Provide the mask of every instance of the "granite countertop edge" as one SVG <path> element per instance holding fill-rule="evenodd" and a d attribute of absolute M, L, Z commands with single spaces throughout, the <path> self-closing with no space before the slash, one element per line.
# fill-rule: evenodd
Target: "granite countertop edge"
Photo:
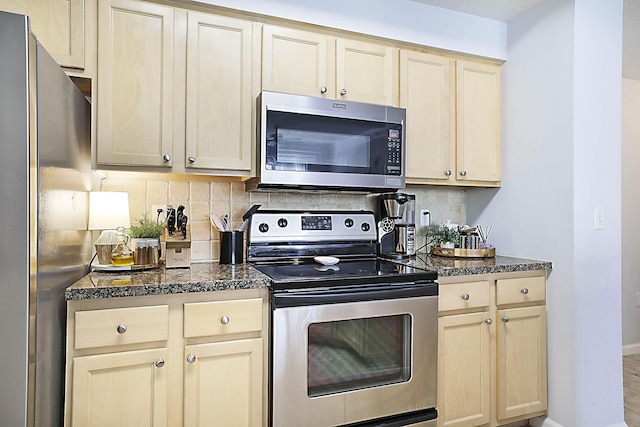
<path fill-rule="evenodd" d="M 68 287 L 65 292 L 66 301 L 157 295 L 165 295 L 232 290 L 267 288 L 270 283 L 270 278 L 248 264 L 226 265 L 210 262 L 208 263 L 193 263 L 190 268 L 168 269 L 161 267 L 150 270 L 134 272 L 103 272 L 93 271 Z M 416 257 L 398 262 L 419 268 L 437 271 L 439 277 L 502 273 L 541 270 L 552 270 L 552 262 L 497 255 L 493 258 L 475 259 L 454 259 L 417 253 Z"/>
<path fill-rule="evenodd" d="M 415 258 L 405 263 L 413 266 L 437 271 L 439 277 L 444 277 L 515 272 L 545 270 L 549 271 L 553 269 L 551 261 L 545 261 L 522 258 L 500 255 L 490 258 L 453 258 L 422 254 L 417 254 Z"/>

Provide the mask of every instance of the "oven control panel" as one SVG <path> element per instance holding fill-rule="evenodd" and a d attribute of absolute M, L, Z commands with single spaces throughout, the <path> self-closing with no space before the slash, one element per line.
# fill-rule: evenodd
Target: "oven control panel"
<path fill-rule="evenodd" d="M 248 239 L 255 243 L 269 243 L 319 241 L 376 241 L 375 215 L 371 211 L 333 211 L 313 212 L 291 211 L 258 211 L 252 216 Z"/>

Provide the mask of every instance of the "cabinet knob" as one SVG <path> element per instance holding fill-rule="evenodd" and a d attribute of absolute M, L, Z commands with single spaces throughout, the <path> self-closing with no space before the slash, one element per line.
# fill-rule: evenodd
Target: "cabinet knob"
<path fill-rule="evenodd" d="M 171 156 L 168 154 L 164 154 L 162 157 L 162 158 L 164 162 L 168 162 L 171 161 Z"/>
<path fill-rule="evenodd" d="M 521 293 L 524 293 L 522 294 L 527 295 L 529 292 L 528 288 L 523 288 L 522 290 L 521 288 Z"/>
<path fill-rule="evenodd" d="M 160 368 L 164 366 L 165 362 L 163 358 L 160 358 L 156 360 L 155 365 L 156 367 Z"/>
<path fill-rule="evenodd" d="M 188 363 L 194 363 L 196 360 L 196 356 L 193 354 L 189 354 L 186 359 Z"/>
<path fill-rule="evenodd" d="M 229 323 L 230 321 L 229 317 L 225 315 L 221 317 L 220 322 L 225 325 Z"/>
<path fill-rule="evenodd" d="M 488 318 L 484 320 L 485 323 L 489 325 L 491 325 L 493 322 L 491 318 Z"/>
<path fill-rule="evenodd" d="M 327 88 L 326 86 L 322 86 L 320 90 L 321 93 L 324 94 L 326 93 L 328 89 Z"/>
<path fill-rule="evenodd" d="M 504 316 L 500 319 L 503 320 L 506 324 L 506 322 L 510 322 L 508 321 L 510 320 L 508 316 Z"/>
<path fill-rule="evenodd" d="M 189 155 L 188 160 L 190 163 L 195 163 L 196 159 L 194 156 L 190 156 Z"/>
<path fill-rule="evenodd" d="M 117 328 L 117 332 L 120 334 L 124 334 L 127 330 L 127 326 L 124 324 L 119 324 Z"/>
<path fill-rule="evenodd" d="M 464 177 L 465 176 L 467 175 L 467 171 L 466 170 L 462 170 L 460 173 L 460 175 Z"/>
<path fill-rule="evenodd" d="M 469 294 L 465 293 L 466 294 L 462 294 L 461 297 L 463 300 L 468 301 L 470 298 Z"/>
<path fill-rule="evenodd" d="M 452 171 L 451 170 L 447 170 L 446 172 L 445 170 L 445 174 L 446 176 L 450 176 L 452 175 Z"/>
<path fill-rule="evenodd" d="M 344 96 L 347 94 L 347 90 L 343 88 L 340 93 L 343 97 Z"/>

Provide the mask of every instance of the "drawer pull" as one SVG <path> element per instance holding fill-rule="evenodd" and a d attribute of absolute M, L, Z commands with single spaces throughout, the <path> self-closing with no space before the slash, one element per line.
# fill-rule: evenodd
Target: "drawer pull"
<path fill-rule="evenodd" d="M 508 321 L 510 320 L 508 316 L 504 316 L 500 319 L 503 320 L 506 324 L 506 322 L 510 322 Z"/>
<path fill-rule="evenodd" d="M 326 86 L 322 86 L 320 90 L 320 91 L 322 94 L 326 93 L 328 89 L 327 88 Z"/>
<path fill-rule="evenodd" d="M 470 298 L 469 294 L 465 293 L 461 295 L 461 297 L 463 300 L 468 301 Z"/>
<path fill-rule="evenodd" d="M 127 326 L 124 324 L 119 324 L 117 328 L 117 332 L 120 334 L 124 334 L 127 330 Z"/>
<path fill-rule="evenodd" d="M 160 358 L 156 360 L 155 365 L 156 367 L 160 368 L 164 366 L 165 362 L 163 358 Z"/>
<path fill-rule="evenodd" d="M 230 321 L 229 317 L 225 315 L 221 317 L 220 322 L 224 325 L 228 324 Z"/>
<path fill-rule="evenodd" d="M 491 325 L 493 322 L 491 318 L 488 318 L 484 320 L 485 323 L 489 325 Z"/>
<path fill-rule="evenodd" d="M 186 359 L 188 363 L 194 363 L 196 360 L 196 356 L 193 354 L 189 354 Z"/>
<path fill-rule="evenodd" d="M 529 292 L 528 288 L 523 288 L 522 290 L 521 288 L 521 293 L 525 295 L 527 295 Z"/>

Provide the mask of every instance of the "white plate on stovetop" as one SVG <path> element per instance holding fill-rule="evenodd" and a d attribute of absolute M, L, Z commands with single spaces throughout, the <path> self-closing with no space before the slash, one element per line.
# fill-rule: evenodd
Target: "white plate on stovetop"
<path fill-rule="evenodd" d="M 318 263 L 327 266 L 335 265 L 336 264 L 340 261 L 339 258 L 328 256 L 317 256 L 313 259 Z"/>

